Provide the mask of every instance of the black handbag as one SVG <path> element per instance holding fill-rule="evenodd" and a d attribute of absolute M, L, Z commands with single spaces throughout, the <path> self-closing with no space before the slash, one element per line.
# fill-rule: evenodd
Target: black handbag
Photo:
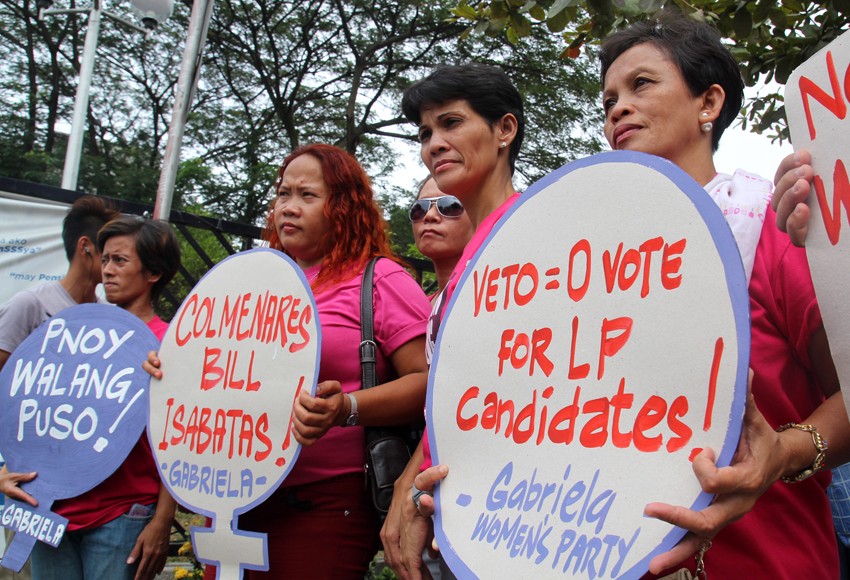
<path fill-rule="evenodd" d="M 366 453 L 366 482 L 371 494 L 373 503 L 382 521 L 386 516 L 391 503 L 395 481 L 403 472 L 422 434 L 422 429 L 415 426 L 396 426 L 392 427 L 365 427 Z M 376 356 L 377 346 L 374 340 L 373 317 L 373 280 L 375 263 L 381 257 L 376 257 L 369 262 L 364 272 L 361 287 L 361 333 L 360 354 L 362 389 L 374 387 L 377 381 L 376 372 Z"/>

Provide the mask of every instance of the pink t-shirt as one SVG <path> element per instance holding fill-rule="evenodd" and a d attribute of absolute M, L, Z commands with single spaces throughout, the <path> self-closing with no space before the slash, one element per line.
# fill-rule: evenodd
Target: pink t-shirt
<path fill-rule="evenodd" d="M 56 501 L 53 506 L 53 511 L 69 520 L 67 531 L 95 528 L 111 521 L 125 513 L 135 504 L 149 505 L 157 502 L 160 489 L 160 478 L 146 434 L 144 432 L 128 456 L 114 473 L 94 488 L 74 498 Z M 169 325 L 156 316 L 147 324 L 160 342 Z M 139 353 L 143 357 L 148 353 Z"/>
<path fill-rule="evenodd" d="M 430 304 L 422 289 L 407 271 L 390 259 L 381 259 L 376 262 L 373 295 L 374 323 L 375 339 L 378 345 L 377 370 L 379 384 L 395 378 L 390 358 L 397 349 L 411 340 L 424 335 Z M 344 393 L 361 389 L 361 372 L 359 356 L 360 332 L 360 291 L 362 272 L 349 279 L 315 294 L 322 340 L 321 351 L 321 362 L 318 381 L 335 380 L 340 382 Z M 365 436 L 363 427 L 333 427 L 311 447 L 302 447 L 298 460 L 284 482 L 283 487 L 305 484 L 347 474 L 362 473 L 365 460 Z M 308 279 L 319 272 L 317 266 L 303 271 Z"/>
<path fill-rule="evenodd" d="M 444 290 L 434 301 L 431 315 L 428 320 L 428 331 L 426 347 L 426 353 L 429 365 L 430 364 L 436 339 L 444 311 L 449 302 L 466 266 L 484 242 L 498 221 L 519 198 L 519 194 L 515 193 L 504 202 L 479 225 L 454 269 Z M 421 466 L 422 471 L 432 465 L 430 447 L 427 430 L 423 437 L 423 446 L 424 460 Z"/>

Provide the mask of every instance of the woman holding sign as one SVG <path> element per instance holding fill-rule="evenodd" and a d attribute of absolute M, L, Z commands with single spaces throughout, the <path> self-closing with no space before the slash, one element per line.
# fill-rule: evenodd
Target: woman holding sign
<path fill-rule="evenodd" d="M 304 447 L 282 486 L 261 505 L 239 517 L 240 528 L 268 535 L 269 572 L 246 571 L 249 578 L 363 578 L 377 550 L 378 517 L 364 482 L 365 442 L 363 426 L 400 425 L 421 420 L 427 381 L 427 367 L 424 355 L 425 327 L 430 305 L 423 291 L 399 263 L 389 246 L 385 225 L 366 173 L 350 153 L 326 144 L 312 144 L 298 148 L 285 158 L 274 183 L 275 196 L 263 236 L 272 248 L 284 251 L 302 268 L 314 294 L 322 335 L 321 358 L 316 396 L 302 391 L 293 408 L 293 435 Z M 361 391 L 360 340 L 360 289 L 364 268 L 373 257 L 385 257 L 375 264 L 373 294 L 374 334 L 377 345 L 378 386 Z M 160 378 L 158 358 L 150 356 L 145 368 Z M 206 567 L 206 578 L 215 578 L 214 567 Z"/>
<path fill-rule="evenodd" d="M 102 579 L 150 579 L 162 571 L 166 560 L 170 535 L 176 504 L 160 481 L 147 436 L 143 434 L 119 468 L 97 486 L 77 497 L 55 501 L 52 510 L 70 521 L 57 549 L 37 541 L 31 556 L 33 577 L 46 580 Z M 166 223 L 125 216 L 110 221 L 98 231 L 97 244 L 101 257 L 103 285 L 108 300 L 140 318 L 161 341 L 167 326 L 155 313 L 153 304 L 162 290 L 175 274 L 180 264 L 180 249 L 174 233 Z M 37 476 L 33 474 L 10 474 L 0 479 L 0 492 L 37 506 L 36 500 L 17 486 L 17 482 L 29 481 Z"/>
<path fill-rule="evenodd" d="M 413 84 L 403 93 L 402 108 L 405 116 L 418 127 L 421 157 L 441 193 L 459 198 L 475 231 L 442 292 L 435 298 L 428 334 L 428 357 L 432 353 L 441 317 L 467 262 L 481 245 L 498 220 L 520 198 L 511 180 L 524 135 L 525 120 L 522 98 L 512 82 L 500 68 L 475 63 L 461 66 L 439 66 L 425 78 Z M 426 573 L 422 561 L 422 552 L 433 536 L 432 522 L 426 510 L 421 513 L 417 508 L 420 498 L 429 509 L 433 499 L 422 495 L 418 489 L 431 490 L 437 478 L 445 477 L 446 466 L 437 466 L 418 476 L 421 468 L 431 467 L 430 449 L 426 434 L 404 473 L 396 482 L 392 505 L 381 533 L 387 563 L 403 578 L 417 578 Z M 415 479 L 420 487 L 412 487 Z"/>
<path fill-rule="evenodd" d="M 748 277 L 752 326 L 751 356 L 752 384 L 737 454 L 731 466 L 717 469 L 711 449 L 694 457 L 694 470 L 706 492 L 718 494 L 713 505 L 700 512 L 658 503 L 647 505 L 645 513 L 692 531 L 675 549 L 652 560 L 650 567 L 655 574 L 680 563 L 711 538 L 713 543 L 703 562 L 711 577 L 837 577 L 838 565 L 828 498 L 829 471 L 821 468 L 847 460 L 848 424 L 804 253 L 770 223 L 763 227 L 765 215 L 771 223 L 776 219 L 768 204 L 772 184 L 740 170 L 732 176 L 717 173 L 712 158 L 723 132 L 737 115 L 743 99 L 743 85 L 737 64 L 711 27 L 688 19 L 674 18 L 636 24 L 604 41 L 601 55 L 606 136 L 613 149 L 640 151 L 668 158 L 702 185 L 724 211 L 737 242 Z"/>

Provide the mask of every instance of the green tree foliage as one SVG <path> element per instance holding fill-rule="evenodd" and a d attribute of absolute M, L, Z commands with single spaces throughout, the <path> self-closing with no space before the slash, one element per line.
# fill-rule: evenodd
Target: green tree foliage
<path fill-rule="evenodd" d="M 397 205 L 404 212 L 414 185 L 426 172 L 410 162 L 418 150 L 414 128 L 400 115 L 400 91 L 438 64 L 480 61 L 501 65 L 515 80 L 526 100 L 529 131 L 518 165 L 517 183 L 525 185 L 573 158 L 601 149 L 601 135 L 584 127 L 598 127 L 596 69 L 586 61 L 558 61 L 561 40 L 542 31 L 529 36 L 519 49 L 501 36 L 461 38 L 465 27 L 450 21 L 455 0 L 424 3 L 413 0 L 216 0 L 197 93 L 187 122 L 174 202 L 175 210 L 201 206 L 209 214 L 235 221 L 258 223 L 269 207 L 269 188 L 281 158 L 300 144 L 317 141 L 334 143 L 355 154 L 370 174 L 382 199 L 395 234 L 403 236 L 410 224 L 392 218 Z M 85 191 L 148 202 L 153 200 L 164 149 L 191 1 L 178 2 L 173 16 L 147 38 L 106 19 L 102 24 L 84 142 L 79 187 Z M 86 14 L 37 16 L 35 0 L 0 0 L 0 128 L 0 174 L 59 185 L 86 27 Z M 56 0 L 55 8 L 89 7 L 87 0 Z M 127 10 L 126 2 L 107 0 L 104 8 L 120 13 Z M 400 159 L 415 167 L 398 179 Z M 410 240 L 399 240 L 403 249 Z"/>
<path fill-rule="evenodd" d="M 729 39 L 732 51 L 740 63 L 746 83 L 751 86 L 761 81 L 784 84 L 793 70 L 848 28 L 850 20 L 850 0 L 819 1 L 777 0 L 743 1 L 739 0 L 488 0 L 478 2 L 460 1 L 453 10 L 455 21 L 468 24 L 466 34 L 475 33 L 502 36 L 518 46 L 540 29 L 562 40 L 562 57 L 577 58 L 587 45 L 597 43 L 611 32 L 636 20 L 651 16 L 663 9 L 675 7 L 692 18 L 713 23 L 725 38 Z M 745 127 L 748 121 L 756 132 L 771 130 L 774 136 L 785 138 L 787 134 L 782 96 L 777 93 L 759 95 L 746 105 Z"/>

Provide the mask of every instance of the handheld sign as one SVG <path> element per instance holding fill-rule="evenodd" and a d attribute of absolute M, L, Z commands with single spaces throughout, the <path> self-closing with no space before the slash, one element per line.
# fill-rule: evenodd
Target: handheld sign
<path fill-rule="evenodd" d="M 746 393 L 749 344 L 749 320 L 746 278 L 732 233 L 711 198 L 681 170 L 665 160 L 640 153 L 611 152 L 574 162 L 547 176 L 519 198 L 468 265 L 444 316 L 429 379 L 428 424 L 435 462 L 449 465 L 449 476 L 437 486 L 436 534 L 441 551 L 458 577 L 638 578 L 647 571 L 650 557 L 672 548 L 685 532 L 642 514 L 646 503 L 658 501 L 700 509 L 710 504 L 693 473 L 690 460 L 701 448 L 714 448 L 720 465 L 729 464 L 739 439 Z"/>
<path fill-rule="evenodd" d="M 0 524 L 17 532 L 2 561 L 4 567 L 20 570 L 37 540 L 57 546 L 68 521 L 49 510 L 54 500 L 75 497 L 95 487 L 119 467 L 139 440 L 145 425 L 149 376 L 140 366 L 148 350 L 159 348 L 157 338 L 139 318 L 118 307 L 99 304 L 83 304 L 64 310 L 37 328 L 12 354 L 0 374 L 0 449 L 10 472 L 38 472 L 37 478 L 20 486 L 40 503 L 37 508 L 20 502 L 10 501 L 3 508 Z"/>
<path fill-rule="evenodd" d="M 808 203 L 811 210 L 806 248 L 810 270 L 833 359 L 841 385 L 850 385 L 850 321 L 845 290 L 850 286 L 850 196 L 850 119 L 847 114 L 850 101 L 850 32 L 846 32 L 795 70 L 786 84 L 785 105 L 789 128 L 795 150 L 809 149 L 815 175 Z M 850 389 L 842 389 L 845 405 L 850 412 Z"/>
<path fill-rule="evenodd" d="M 265 500 L 287 476 L 301 448 L 291 434 L 292 404 L 302 389 L 315 393 L 321 340 L 314 299 L 302 271 L 286 255 L 271 249 L 255 249 L 231 256 L 209 271 L 182 303 L 164 338 L 159 355 L 162 364 L 163 380 L 152 380 L 148 431 L 163 481 L 174 497 L 197 512 L 213 518 L 213 529 L 192 529 L 193 544 L 199 561 L 217 565 L 217 578 L 241 578 L 243 569 L 268 570 L 266 535 L 237 530 L 237 517 Z"/>

